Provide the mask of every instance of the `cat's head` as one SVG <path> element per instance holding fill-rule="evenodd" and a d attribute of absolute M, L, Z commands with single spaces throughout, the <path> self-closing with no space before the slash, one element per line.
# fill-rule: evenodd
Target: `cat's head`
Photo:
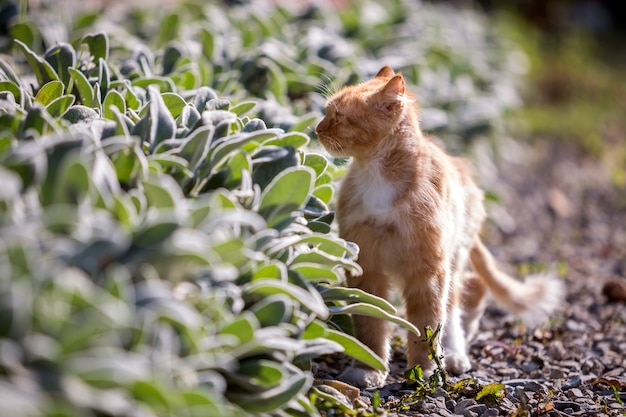
<path fill-rule="evenodd" d="M 412 99 L 406 95 L 404 77 L 400 74 L 395 74 L 391 67 L 385 66 L 370 80 L 358 85 L 345 87 L 330 97 L 326 105 L 326 115 L 318 125 L 316 131 L 319 139 L 323 146 L 332 154 L 336 156 L 359 156 L 371 152 L 381 140 L 390 134 L 404 118 L 406 108 L 411 106 Z"/>

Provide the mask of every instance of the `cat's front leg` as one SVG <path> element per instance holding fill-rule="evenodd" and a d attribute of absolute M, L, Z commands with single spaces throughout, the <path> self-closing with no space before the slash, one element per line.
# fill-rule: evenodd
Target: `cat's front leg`
<path fill-rule="evenodd" d="M 455 375 L 463 374 L 471 369 L 471 364 L 467 352 L 467 343 L 462 325 L 461 312 L 460 306 L 456 303 L 452 303 L 448 316 L 448 320 L 445 325 L 443 337 L 444 355 L 446 370 Z"/>
<path fill-rule="evenodd" d="M 437 274 L 425 273 L 413 273 L 410 282 L 406 283 L 404 290 L 404 297 L 406 308 L 407 319 L 422 332 L 427 326 L 435 330 L 440 324 L 445 325 L 447 317 L 447 287 L 448 273 L 441 269 Z M 435 362 L 429 358 L 431 348 L 428 341 L 425 341 L 423 337 L 418 337 L 411 333 L 408 337 L 407 356 L 409 369 L 419 364 L 427 378 L 431 376 L 435 369 Z M 442 356 L 441 339 L 441 334 L 433 341 L 434 354 L 440 357 Z"/>

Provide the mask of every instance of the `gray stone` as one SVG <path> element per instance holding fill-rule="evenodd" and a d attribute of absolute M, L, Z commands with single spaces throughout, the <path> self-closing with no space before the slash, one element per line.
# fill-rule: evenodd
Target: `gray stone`
<path fill-rule="evenodd" d="M 568 392 L 567 394 L 569 398 L 580 398 L 584 397 L 584 395 L 580 389 L 576 388 L 571 388 Z"/>
<path fill-rule="evenodd" d="M 580 375 L 576 375 L 565 381 L 562 385 L 562 389 L 566 391 L 571 389 L 580 387 L 582 381 Z"/>
<path fill-rule="evenodd" d="M 458 402 L 456 406 L 455 407 L 454 412 L 457 414 L 464 414 L 465 410 L 469 407 L 477 404 L 477 403 L 474 399 L 468 398 L 470 399 L 464 399 Z"/>
<path fill-rule="evenodd" d="M 580 406 L 578 403 L 570 401 L 558 401 L 556 400 L 552 402 L 557 410 L 565 412 L 567 415 L 566 409 L 570 409 L 574 412 L 580 411 Z"/>
<path fill-rule="evenodd" d="M 494 408 L 488 408 L 479 416 L 482 417 L 492 417 L 500 415 L 500 413 L 498 409 Z"/>
<path fill-rule="evenodd" d="M 468 413 L 472 413 L 476 415 L 480 415 L 487 410 L 487 406 L 483 404 L 477 404 L 475 405 L 469 406 L 465 409 L 464 414 L 466 417 Z"/>

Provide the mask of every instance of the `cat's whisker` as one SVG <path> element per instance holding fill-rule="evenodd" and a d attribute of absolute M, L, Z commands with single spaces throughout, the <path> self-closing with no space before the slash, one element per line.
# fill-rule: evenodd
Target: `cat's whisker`
<path fill-rule="evenodd" d="M 330 76 L 320 72 L 318 75 L 326 81 L 319 84 L 316 88 L 321 95 L 326 99 L 330 98 L 337 90 L 336 86 Z"/>

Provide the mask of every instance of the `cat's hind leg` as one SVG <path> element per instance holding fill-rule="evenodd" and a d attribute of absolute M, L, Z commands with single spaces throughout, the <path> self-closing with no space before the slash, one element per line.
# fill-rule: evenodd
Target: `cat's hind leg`
<path fill-rule="evenodd" d="M 464 288 L 462 299 L 463 311 L 463 326 L 465 333 L 466 342 L 471 342 L 478 331 L 480 319 L 484 313 L 486 306 L 487 285 L 481 277 L 475 273 L 467 272 L 463 278 Z"/>

